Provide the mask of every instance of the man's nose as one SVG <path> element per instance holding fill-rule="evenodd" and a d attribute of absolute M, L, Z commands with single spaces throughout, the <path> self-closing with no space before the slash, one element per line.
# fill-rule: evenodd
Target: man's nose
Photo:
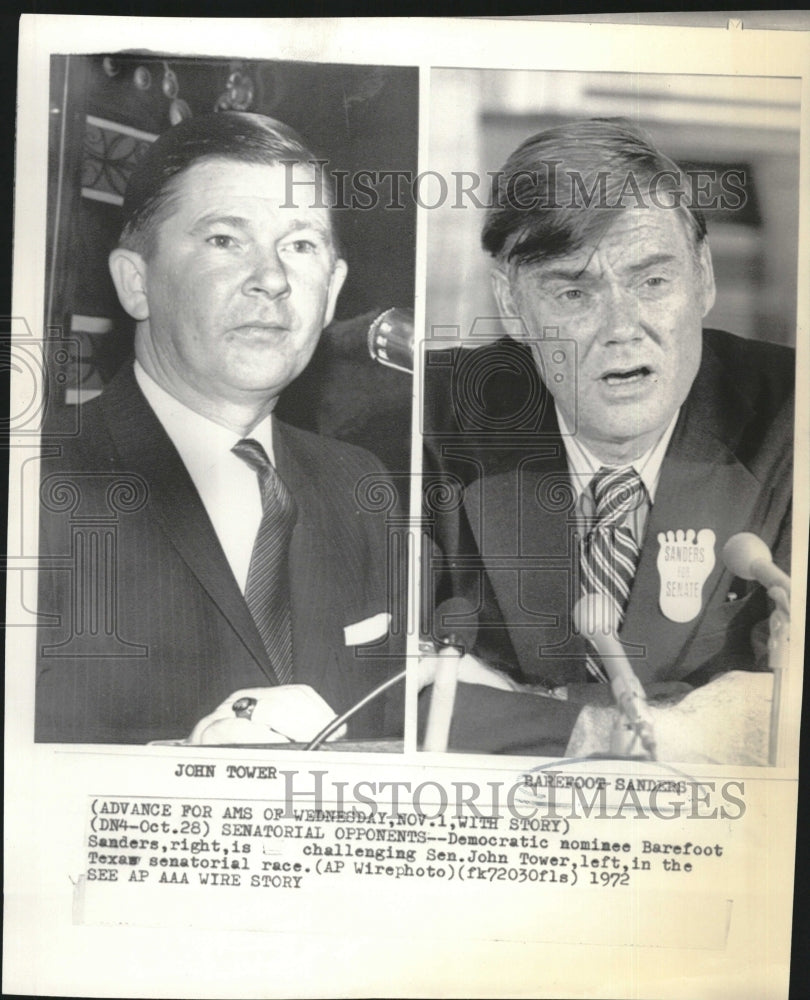
<path fill-rule="evenodd" d="M 251 269 L 242 289 L 247 294 L 262 294 L 274 299 L 289 293 L 289 285 L 286 271 L 275 247 L 255 251 L 251 264 Z"/>
<path fill-rule="evenodd" d="M 603 343 L 624 342 L 642 337 L 638 298 L 634 291 L 613 287 L 606 296 L 603 305 L 603 315 L 600 327 L 600 339 Z"/>

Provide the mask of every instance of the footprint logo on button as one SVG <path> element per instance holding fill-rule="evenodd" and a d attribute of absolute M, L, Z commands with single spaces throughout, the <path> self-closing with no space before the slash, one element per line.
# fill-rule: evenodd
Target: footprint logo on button
<path fill-rule="evenodd" d="M 693 620 L 701 610 L 703 585 L 715 566 L 716 561 L 715 550 L 716 537 L 713 530 L 707 528 L 696 531 L 692 529 L 678 529 L 658 533 L 659 552 L 657 562 L 660 579 L 659 604 L 664 615 L 674 622 L 685 623 Z"/>

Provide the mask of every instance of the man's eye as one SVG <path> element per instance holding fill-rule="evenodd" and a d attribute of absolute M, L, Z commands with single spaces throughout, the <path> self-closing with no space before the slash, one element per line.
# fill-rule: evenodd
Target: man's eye
<path fill-rule="evenodd" d="M 236 241 L 232 236 L 225 234 L 214 234 L 207 239 L 208 244 L 220 249 L 227 249 L 236 245 Z"/>
<path fill-rule="evenodd" d="M 583 297 L 583 293 L 581 289 L 565 289 L 560 296 L 564 301 L 575 301 L 579 300 Z"/>
<path fill-rule="evenodd" d="M 296 254 L 308 254 L 317 252 L 318 246 L 313 240 L 307 239 L 298 239 L 290 241 L 287 245 L 287 249 Z"/>
<path fill-rule="evenodd" d="M 645 287 L 660 287 L 664 285 L 666 281 L 665 277 L 659 276 L 650 276 L 644 282 Z"/>

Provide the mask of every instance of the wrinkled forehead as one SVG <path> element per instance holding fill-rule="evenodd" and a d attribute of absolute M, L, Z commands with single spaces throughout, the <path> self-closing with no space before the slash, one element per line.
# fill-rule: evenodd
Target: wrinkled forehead
<path fill-rule="evenodd" d="M 615 209 L 584 208 L 579 210 L 589 215 L 581 220 L 581 242 L 573 247 L 563 241 L 559 247 L 549 246 L 546 252 L 530 260 L 513 259 L 506 268 L 511 277 L 526 276 L 539 276 L 552 272 L 577 274 L 593 268 L 595 255 L 614 266 L 624 266 L 630 268 L 646 259 L 657 259 L 666 256 L 679 260 L 695 259 L 698 249 L 698 242 L 688 214 L 674 207 L 670 208 L 653 206 Z"/>
<path fill-rule="evenodd" d="M 180 211 L 202 213 L 221 210 L 226 215 L 237 208 L 248 212 L 252 206 L 269 208 L 280 217 L 301 223 L 308 222 L 323 231 L 330 239 L 334 239 L 333 213 L 334 209 L 334 195 L 326 180 L 325 173 L 318 164 L 290 159 L 270 162 L 262 162 L 217 156 L 200 158 L 172 177 L 165 186 L 162 205 L 156 220 L 158 224 Z"/>

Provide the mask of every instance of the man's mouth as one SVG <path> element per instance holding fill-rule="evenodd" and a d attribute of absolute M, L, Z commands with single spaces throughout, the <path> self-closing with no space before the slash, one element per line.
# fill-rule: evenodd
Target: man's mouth
<path fill-rule="evenodd" d="M 647 366 L 640 366 L 632 368 L 612 370 L 603 374 L 600 379 L 610 386 L 614 386 L 639 382 L 652 375 L 652 370 Z"/>
<path fill-rule="evenodd" d="M 257 319 L 255 320 L 249 320 L 240 324 L 240 328 L 276 329 L 281 328 L 285 325 L 281 320 L 274 321 Z"/>
<path fill-rule="evenodd" d="M 234 328 L 239 334 L 248 334 L 277 333 L 285 331 L 287 328 L 284 323 L 280 322 L 254 321 L 249 321 Z"/>

